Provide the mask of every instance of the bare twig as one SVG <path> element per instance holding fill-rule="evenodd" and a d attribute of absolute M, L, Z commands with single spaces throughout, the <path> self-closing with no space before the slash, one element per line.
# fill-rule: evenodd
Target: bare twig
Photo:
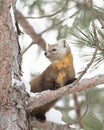
<path fill-rule="evenodd" d="M 73 15 L 63 19 L 57 22 L 46 29 L 39 34 L 42 35 L 46 32 L 57 26 L 58 26 L 68 19 L 73 17 L 80 11 L 76 12 L 73 14 Z"/>
<path fill-rule="evenodd" d="M 74 83 L 75 84 L 79 81 L 88 70 L 94 61 L 95 57 L 96 59 L 96 53 L 97 55 L 98 48 L 96 48 L 94 53 L 93 54 L 93 55 L 90 61 L 87 65 L 87 66 L 81 73 L 77 79 Z"/>
<path fill-rule="evenodd" d="M 64 6 L 62 8 L 55 12 L 51 14 L 42 16 L 34 17 L 24 17 L 29 19 L 31 18 L 32 19 L 38 19 L 42 18 L 51 17 L 57 15 L 59 13 L 61 13 L 65 8 L 66 10 L 67 3 L 68 5 L 68 0 L 66 0 L 66 2 Z"/>
<path fill-rule="evenodd" d="M 104 51 L 104 48 L 101 48 L 99 44 L 99 40 L 97 35 L 95 23 L 93 18 L 92 24 L 94 36 L 94 42 L 98 49 L 102 51 Z M 94 15 L 94 10 L 92 14 Z"/>
<path fill-rule="evenodd" d="M 99 16 L 98 14 L 97 17 L 102 27 L 100 28 L 104 29 L 104 22 Z"/>
<path fill-rule="evenodd" d="M 99 48 L 99 41 L 96 30 L 94 19 L 92 21 L 93 32 L 94 34 L 94 41 L 95 45 Z M 93 14 L 94 16 L 94 12 L 93 10 Z"/>
<path fill-rule="evenodd" d="M 36 44 L 32 41 L 29 46 L 24 49 L 21 53 L 22 56 L 33 44 Z"/>
<path fill-rule="evenodd" d="M 80 115 L 79 118 L 78 117 L 75 121 L 68 123 L 70 125 L 78 123 L 81 129 L 82 127 L 83 129 L 83 126 L 81 122 L 82 119 L 84 118 L 88 111 L 89 106 L 89 102 L 88 95 L 86 90 L 84 90 L 86 95 L 86 108 L 84 113 L 82 114 L 84 115 Z"/>
<path fill-rule="evenodd" d="M 80 120 L 82 120 L 85 116 L 88 111 L 89 105 L 89 100 L 87 90 L 84 90 L 86 95 L 86 107 L 85 111 L 81 117 Z"/>
<path fill-rule="evenodd" d="M 73 14 L 68 18 L 72 18 L 78 14 L 81 10 L 80 8 L 79 10 L 78 10 Z"/>
<path fill-rule="evenodd" d="M 78 123 L 78 126 L 79 124 L 80 128 L 84 128 L 83 127 L 82 123 L 80 119 L 81 119 L 81 115 L 80 110 L 80 108 L 81 110 L 80 105 L 78 101 L 77 96 L 76 94 L 73 94 L 73 98 L 75 106 L 75 110 L 76 112 L 77 118 L 75 122 Z"/>
<path fill-rule="evenodd" d="M 68 17 L 63 19 L 52 25 L 40 33 L 40 35 L 42 35 L 46 32 L 55 27 L 58 26 L 68 19 L 73 17 L 79 13 L 80 12 L 80 8 L 79 10 L 75 12 L 75 13 Z"/>
<path fill-rule="evenodd" d="M 61 24 L 67 19 L 70 17 L 66 18 L 62 20 L 61 20 L 58 22 L 52 25 L 40 33 L 40 35 L 42 35 L 46 32 L 57 26 Z"/>

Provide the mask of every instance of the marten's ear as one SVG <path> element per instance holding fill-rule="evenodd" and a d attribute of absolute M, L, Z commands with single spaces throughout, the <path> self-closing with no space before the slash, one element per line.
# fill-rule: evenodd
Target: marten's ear
<path fill-rule="evenodd" d="M 59 44 L 58 42 L 59 46 L 65 47 L 69 46 L 67 40 L 66 39 L 63 39 L 59 40 Z"/>
<path fill-rule="evenodd" d="M 46 51 L 47 51 L 50 45 L 48 44 L 46 44 Z"/>

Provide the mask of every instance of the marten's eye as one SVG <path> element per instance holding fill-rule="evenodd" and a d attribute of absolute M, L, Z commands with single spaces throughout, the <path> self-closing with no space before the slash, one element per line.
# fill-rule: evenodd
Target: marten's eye
<path fill-rule="evenodd" d="M 51 51 L 55 52 L 57 49 L 55 48 Z"/>

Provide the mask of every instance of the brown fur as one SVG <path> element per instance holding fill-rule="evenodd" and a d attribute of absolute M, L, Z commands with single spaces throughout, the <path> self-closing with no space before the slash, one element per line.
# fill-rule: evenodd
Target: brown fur
<path fill-rule="evenodd" d="M 39 92 L 50 89 L 50 90 L 54 90 L 59 88 L 63 86 L 68 82 L 69 83 L 73 82 L 73 81 L 75 78 L 75 74 L 73 62 L 73 57 L 71 52 L 70 49 L 69 49 L 66 54 L 65 53 L 63 57 L 61 57 L 61 59 L 54 62 L 49 66 L 47 68 L 41 75 L 34 79 L 30 82 L 31 87 L 31 91 L 34 92 Z M 35 115 L 37 119 L 44 120 L 45 120 L 45 115 L 44 117 L 45 112 L 46 112 L 55 104 L 58 99 L 55 100 L 43 106 L 33 110 L 32 113 L 32 115 Z M 57 46 L 56 43 L 55 46 Z"/>

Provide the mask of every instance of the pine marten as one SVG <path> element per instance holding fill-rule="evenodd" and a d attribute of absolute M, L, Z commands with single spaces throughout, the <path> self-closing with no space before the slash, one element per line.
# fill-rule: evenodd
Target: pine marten
<path fill-rule="evenodd" d="M 64 85 L 72 83 L 75 79 L 75 72 L 73 62 L 73 58 L 70 47 L 69 46 L 68 42 L 64 39 L 60 40 L 59 41 L 59 42 L 55 44 L 51 45 L 47 45 L 46 52 L 45 51 L 45 56 L 51 61 L 51 65 L 49 65 L 43 73 L 39 76 L 33 79 L 30 83 L 31 87 L 31 91 L 35 93 L 35 92 L 39 92 L 50 89 L 51 90 L 55 90 L 59 88 L 64 86 Z M 46 112 L 55 104 L 58 99 L 55 100 L 41 107 L 34 109 L 31 114 L 35 116 L 38 120 L 43 121 L 45 121 L 46 120 L 45 115 Z"/>

